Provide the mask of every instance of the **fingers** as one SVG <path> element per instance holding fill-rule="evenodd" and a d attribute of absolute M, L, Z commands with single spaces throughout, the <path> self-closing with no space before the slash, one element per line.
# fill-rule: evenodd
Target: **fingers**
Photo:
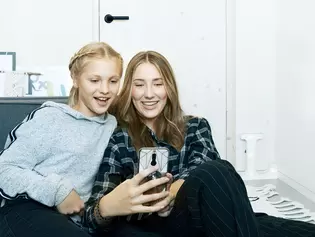
<path fill-rule="evenodd" d="M 139 185 L 142 180 L 150 174 L 159 169 L 158 168 L 157 166 L 150 166 L 150 167 L 140 172 L 131 179 L 131 181 L 132 181 L 134 185 Z"/>
<path fill-rule="evenodd" d="M 136 196 L 141 194 L 151 189 L 160 185 L 165 184 L 169 182 L 169 178 L 167 177 L 162 177 L 162 178 L 151 180 L 137 187 L 136 192 L 135 190 L 135 194 Z"/>
<path fill-rule="evenodd" d="M 67 211 L 65 211 L 66 213 L 64 214 L 71 214 L 69 215 L 76 214 L 81 214 L 81 212 L 84 212 L 84 202 L 82 201 L 78 202 L 80 203 L 74 204 L 74 206 L 69 206 Z"/>
<path fill-rule="evenodd" d="M 166 198 L 159 202 L 151 206 L 147 206 L 137 205 L 132 208 L 133 213 L 146 213 L 155 212 L 160 213 L 163 217 L 163 213 L 167 213 L 167 215 L 169 214 L 168 212 L 170 211 L 172 206 L 172 202 L 173 198 L 171 196 L 167 196 Z"/>
<path fill-rule="evenodd" d="M 159 202 L 154 205 L 161 206 L 166 206 L 170 205 L 171 202 L 173 198 L 169 195 L 168 196 Z"/>
<path fill-rule="evenodd" d="M 83 201 L 81 200 L 80 204 L 79 205 L 80 209 L 84 209 L 85 205 Z"/>
<path fill-rule="evenodd" d="M 163 199 L 169 195 L 169 192 L 165 191 L 148 195 L 141 195 L 136 197 L 132 199 L 131 203 L 134 205 L 139 205 L 153 201 L 160 200 L 158 199 Z"/>
<path fill-rule="evenodd" d="M 80 213 L 82 209 L 77 207 L 75 208 L 73 208 L 70 214 L 75 214 Z"/>
<path fill-rule="evenodd" d="M 74 206 L 72 210 L 74 214 L 75 213 L 80 213 L 83 209 L 84 211 L 84 203 L 81 199 L 80 202 L 76 205 Z"/>
<path fill-rule="evenodd" d="M 173 178 L 173 175 L 170 173 L 166 173 L 165 176 L 168 177 L 172 182 Z"/>
<path fill-rule="evenodd" d="M 151 213 L 158 212 L 166 207 L 164 206 L 156 206 L 158 205 L 151 206 L 135 205 L 137 206 L 133 206 L 131 211 L 133 212 L 131 213 Z"/>
<path fill-rule="evenodd" d="M 159 213 L 163 213 L 168 211 L 170 208 L 171 207 L 167 206 L 166 207 L 159 211 Z"/>
<path fill-rule="evenodd" d="M 166 177 L 168 177 L 170 180 L 167 184 L 166 190 L 169 191 L 173 181 L 173 177 L 172 174 L 168 173 L 167 172 Z"/>
<path fill-rule="evenodd" d="M 164 208 L 163 208 L 157 212 L 162 213 L 169 211 L 172 208 L 170 204 L 170 198 L 166 197 L 168 198 L 166 198 L 163 200 L 153 205 L 153 207 L 157 207 L 164 206 Z"/>
<path fill-rule="evenodd" d="M 172 208 L 170 207 L 165 211 L 163 211 L 164 209 L 158 212 L 157 211 L 158 216 L 163 217 L 168 217 L 170 214 L 172 210 Z"/>

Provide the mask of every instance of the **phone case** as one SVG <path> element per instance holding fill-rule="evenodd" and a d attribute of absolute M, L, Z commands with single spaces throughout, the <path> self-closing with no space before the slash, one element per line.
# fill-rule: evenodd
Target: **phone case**
<path fill-rule="evenodd" d="M 159 169 L 158 170 L 162 173 L 166 173 L 168 168 L 168 164 L 169 152 L 168 148 L 162 147 L 144 147 L 139 150 L 139 172 L 152 166 L 158 165 Z"/>

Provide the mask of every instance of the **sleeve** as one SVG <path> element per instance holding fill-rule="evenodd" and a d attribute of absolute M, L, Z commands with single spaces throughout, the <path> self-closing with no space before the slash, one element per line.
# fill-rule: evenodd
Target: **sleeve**
<path fill-rule="evenodd" d="M 46 113 L 47 109 L 44 108 L 39 110 L 35 111 L 28 115 L 26 119 L 12 130 L 9 135 L 4 149 L 0 153 L 0 195 L 7 199 L 12 200 L 22 196 L 33 199 L 45 205 L 50 206 L 57 205 L 63 201 L 66 196 L 70 193 L 73 188 L 71 182 L 56 174 L 52 173 L 45 176 L 35 171 L 34 167 L 50 157 L 48 146 L 54 142 L 54 134 L 51 124 L 56 122 L 57 117 Z"/>
<path fill-rule="evenodd" d="M 199 165 L 208 161 L 213 160 L 220 159 L 220 156 L 216 148 L 212 135 L 211 128 L 208 122 L 205 118 L 200 118 L 202 119 L 198 119 L 198 123 L 196 131 L 192 134 L 192 139 L 191 139 L 187 149 L 188 149 L 185 156 L 184 161 L 186 161 L 179 173 L 179 179 L 184 179 L 188 177 L 190 171 L 195 169 Z"/>
<path fill-rule="evenodd" d="M 123 176 L 122 177 L 123 172 L 122 165 L 119 158 L 121 153 L 119 149 L 125 148 L 116 143 L 115 134 L 113 134 L 109 141 L 107 148 L 105 150 L 104 155 L 97 174 L 95 180 L 91 196 L 86 204 L 85 212 L 83 216 L 83 225 L 89 228 L 92 233 L 96 230 L 100 230 L 105 231 L 109 230 L 111 222 L 116 218 L 114 217 L 109 218 L 100 226 L 97 222 L 94 215 L 94 209 L 96 205 L 100 198 L 109 193 L 114 189 L 122 182 Z"/>

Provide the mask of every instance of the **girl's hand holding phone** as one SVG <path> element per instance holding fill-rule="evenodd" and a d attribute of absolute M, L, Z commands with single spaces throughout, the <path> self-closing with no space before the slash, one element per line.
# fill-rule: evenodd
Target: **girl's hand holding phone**
<path fill-rule="evenodd" d="M 143 182 L 149 175 L 157 171 L 158 167 L 154 166 L 150 166 L 149 168 L 144 170 L 140 172 L 131 179 L 125 181 L 119 185 L 112 191 L 101 199 L 99 205 L 101 217 L 120 216 L 138 213 L 144 213 L 157 212 L 165 208 L 166 203 L 161 202 L 154 205 L 146 205 L 153 201 L 160 200 L 165 198 L 170 194 L 166 187 L 166 189 L 160 192 L 156 193 L 145 194 L 146 192 L 155 188 L 162 185 L 167 185 L 170 181 L 169 175 L 155 179 L 150 180 L 146 182 Z"/>

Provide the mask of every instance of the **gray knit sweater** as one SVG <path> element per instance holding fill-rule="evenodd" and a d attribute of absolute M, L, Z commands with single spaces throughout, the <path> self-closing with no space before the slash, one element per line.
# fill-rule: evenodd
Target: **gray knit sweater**
<path fill-rule="evenodd" d="M 74 189 L 84 201 L 87 201 L 90 195 L 94 180 L 105 149 L 108 143 L 109 139 L 117 124 L 114 116 L 107 114 L 106 116 L 94 117 L 87 117 L 66 105 L 53 102 L 46 102 L 38 109 L 29 114 L 22 123 L 15 127 L 9 135 L 4 150 L 0 151 L 0 197 L 12 200 L 20 197 L 33 199 L 47 206 L 55 206 L 61 203 L 70 192 Z"/>

